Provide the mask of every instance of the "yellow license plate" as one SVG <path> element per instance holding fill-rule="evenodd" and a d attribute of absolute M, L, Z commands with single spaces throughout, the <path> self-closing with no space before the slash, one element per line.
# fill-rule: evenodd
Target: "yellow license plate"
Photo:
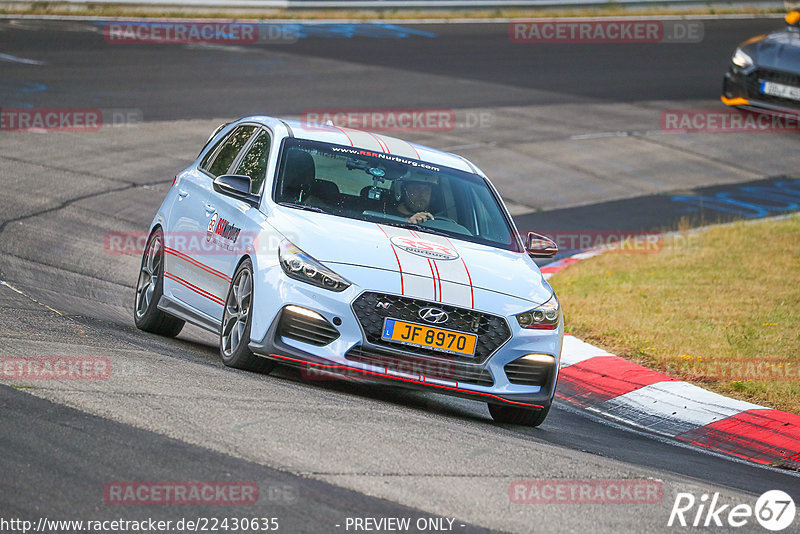
<path fill-rule="evenodd" d="M 382 334 L 382 339 L 417 347 L 428 348 L 444 352 L 456 354 L 474 355 L 477 339 L 477 335 L 469 334 L 402 321 L 386 317 Z"/>

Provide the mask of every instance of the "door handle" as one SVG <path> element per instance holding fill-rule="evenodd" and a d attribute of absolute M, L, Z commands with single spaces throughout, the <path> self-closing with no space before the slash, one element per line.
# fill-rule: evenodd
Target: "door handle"
<path fill-rule="evenodd" d="M 179 189 L 178 196 L 181 198 L 183 198 L 187 196 L 188 195 L 188 191 L 181 189 Z"/>
<path fill-rule="evenodd" d="M 216 211 L 215 210 L 214 206 L 207 203 L 204 206 L 205 210 L 210 213 L 214 211 Z"/>

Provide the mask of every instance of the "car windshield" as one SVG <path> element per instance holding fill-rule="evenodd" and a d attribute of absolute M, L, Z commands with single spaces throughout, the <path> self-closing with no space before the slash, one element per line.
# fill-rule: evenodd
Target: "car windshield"
<path fill-rule="evenodd" d="M 478 175 L 409 158 L 320 142 L 291 138 L 284 140 L 280 159 L 281 163 L 273 194 L 276 203 L 294 208 L 327 213 L 353 219 L 411 228 L 418 231 L 438 234 L 518 252 L 518 242 L 498 200 L 484 179 Z"/>

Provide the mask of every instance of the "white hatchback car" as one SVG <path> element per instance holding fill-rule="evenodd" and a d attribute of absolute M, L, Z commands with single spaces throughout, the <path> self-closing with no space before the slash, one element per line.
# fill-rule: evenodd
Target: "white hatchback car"
<path fill-rule="evenodd" d="M 135 323 L 142 330 L 175 337 L 187 321 L 219 334 L 222 361 L 232 367 L 268 372 L 277 361 L 312 372 L 345 374 L 486 401 L 495 421 L 537 426 L 545 419 L 555 392 L 563 337 L 563 315 L 554 292 L 531 257 L 549 257 L 557 252 L 554 242 L 531 232 L 523 241 L 493 185 L 479 169 L 464 158 L 385 136 L 362 131 L 256 116 L 219 127 L 191 166 L 179 173 L 152 222 L 141 265 L 135 300 Z"/>

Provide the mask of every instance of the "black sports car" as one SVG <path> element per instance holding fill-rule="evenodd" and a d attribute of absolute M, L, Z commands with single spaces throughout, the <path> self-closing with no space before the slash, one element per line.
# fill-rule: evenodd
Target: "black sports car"
<path fill-rule="evenodd" d="M 800 108 L 800 26 L 800 12 L 792 11 L 785 16 L 787 26 L 785 29 L 754 37 L 743 42 L 737 47 L 731 59 L 729 70 L 725 75 L 721 99 L 726 105 L 747 108 L 785 112 L 796 114 Z"/>

